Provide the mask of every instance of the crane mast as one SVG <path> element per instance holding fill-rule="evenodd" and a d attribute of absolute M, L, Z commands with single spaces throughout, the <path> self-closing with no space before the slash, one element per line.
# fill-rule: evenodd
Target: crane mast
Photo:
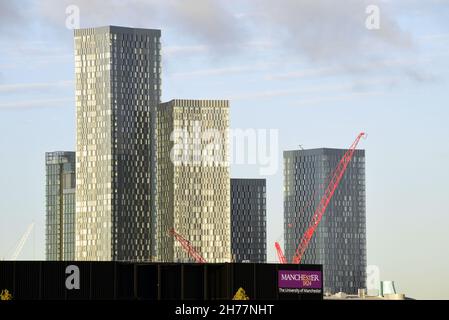
<path fill-rule="evenodd" d="M 34 227 L 34 222 L 32 222 L 27 228 L 26 232 L 23 235 L 20 240 L 11 257 L 11 260 L 16 260 L 22 251 L 22 250 L 32 231 Z"/>
<path fill-rule="evenodd" d="M 284 264 L 288 263 L 287 262 L 286 258 L 281 248 L 279 243 L 277 242 L 275 242 L 275 246 L 277 253 L 278 258 L 280 263 Z"/>

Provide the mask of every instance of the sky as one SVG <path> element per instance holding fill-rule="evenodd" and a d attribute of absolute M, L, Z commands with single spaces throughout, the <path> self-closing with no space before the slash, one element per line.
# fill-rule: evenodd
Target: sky
<path fill-rule="evenodd" d="M 230 171 L 233 177 L 267 178 L 268 261 L 275 261 L 274 241 L 283 239 L 283 199 L 282 150 L 323 147 L 347 148 L 362 130 L 369 136 L 359 144 L 366 152 L 367 252 L 368 265 L 378 266 L 382 280 L 394 280 L 399 291 L 417 299 L 449 299 L 449 254 L 449 208 L 447 204 L 449 172 L 449 89 L 449 0 L 315 0 L 167 1 L 35 0 L 16 1 L 0 0 L 0 258 L 8 258 L 31 222 L 35 221 L 36 226 L 18 259 L 44 259 L 45 228 L 45 151 L 75 150 L 74 68 L 73 31 L 66 22 L 73 4 L 79 9 L 80 28 L 110 25 L 162 29 L 162 101 L 178 98 L 207 99 L 229 99 L 231 106 L 231 127 L 237 129 L 276 130 L 279 142 L 270 149 L 272 159 L 277 159 L 276 171 L 268 174 L 260 171 L 260 164 L 233 164 Z M 375 4 L 379 9 L 380 29 L 368 29 L 366 7 Z"/>

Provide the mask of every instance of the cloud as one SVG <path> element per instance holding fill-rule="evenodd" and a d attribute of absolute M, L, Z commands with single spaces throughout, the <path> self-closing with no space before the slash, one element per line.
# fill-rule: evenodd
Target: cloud
<path fill-rule="evenodd" d="M 8 26 L 12 29 L 29 28 L 32 24 L 24 21 L 33 21 L 33 25 L 65 35 L 64 43 L 70 43 L 68 39 L 72 37 L 72 31 L 65 27 L 66 9 L 69 5 L 79 6 L 81 27 L 93 27 L 103 25 L 121 25 L 137 27 L 162 29 L 162 40 L 177 38 L 176 46 L 163 47 L 164 56 L 199 55 L 205 57 L 220 58 L 235 58 L 240 54 L 248 54 L 251 58 L 260 54 L 269 59 L 290 56 L 300 62 L 308 61 L 312 70 L 330 64 L 330 70 L 315 70 L 317 76 L 326 76 L 330 73 L 355 74 L 372 72 L 373 69 L 359 67 L 396 55 L 419 53 L 412 35 L 401 28 L 398 21 L 400 16 L 422 8 L 420 2 L 414 1 L 411 9 L 406 1 L 356 0 L 278 0 L 243 0 L 237 4 L 222 0 L 127 0 L 28 0 L 30 10 L 22 12 L 10 1 L 1 0 L 1 4 L 10 15 L 19 18 L 9 19 Z M 381 22 L 380 30 L 369 30 L 365 27 L 366 7 L 373 4 L 379 6 Z M 415 78 L 426 79 L 414 66 L 408 66 L 405 75 L 419 75 Z M 304 71 L 293 72 L 286 77 L 301 77 Z M 429 0 L 434 4 L 445 6 L 447 1 Z"/>
<path fill-rule="evenodd" d="M 435 54 L 416 57 L 391 59 L 374 59 L 369 61 L 355 62 L 349 64 L 337 65 L 339 64 L 320 66 L 313 68 L 306 68 L 287 72 L 273 73 L 265 76 L 265 80 L 294 80 L 302 78 L 322 78 L 343 76 L 349 73 L 354 76 L 368 74 L 371 76 L 377 74 L 396 74 L 398 73 L 415 82 L 431 82 L 436 80 L 437 76 L 427 71 L 426 65 L 432 61 L 432 58 Z M 447 54 L 439 54 L 444 56 Z"/>
<path fill-rule="evenodd" d="M 1 52 L 13 54 L 14 56 L 19 55 L 45 56 L 55 56 L 68 53 L 65 46 L 55 46 L 53 42 L 45 41 L 28 41 L 30 40 L 18 43 L 8 42 L 2 43 L 2 47 Z"/>
<path fill-rule="evenodd" d="M 16 39 L 16 41 L 0 41 L 0 57 L 4 57 L 5 64 L 0 64 L 0 69 L 12 68 L 20 66 L 21 67 L 25 67 L 31 69 L 39 65 L 58 62 L 61 61 L 65 63 L 73 63 L 73 50 L 68 46 L 72 43 L 68 41 L 62 41 L 56 45 L 54 41 L 32 41 L 28 39 Z"/>
<path fill-rule="evenodd" d="M 217 55 L 239 51 L 245 48 L 244 44 L 250 42 L 267 31 L 275 41 L 285 49 L 292 50 L 312 60 L 332 60 L 349 62 L 356 58 L 368 57 L 372 50 L 382 50 L 386 47 L 397 48 L 409 48 L 412 42 L 410 35 L 401 30 L 389 11 L 390 4 L 379 0 L 347 0 L 337 3 L 333 0 L 273 0 L 244 1 L 237 5 L 230 5 L 226 0 L 196 0 L 192 1 L 180 0 L 57 0 L 40 0 L 33 2 L 33 15 L 27 18 L 38 20 L 41 25 L 51 25 L 52 29 L 69 32 L 65 26 L 66 8 L 70 5 L 76 5 L 80 10 L 81 27 L 87 27 L 112 24 L 151 28 L 163 28 L 167 30 L 173 30 L 189 39 L 193 39 L 210 48 L 209 53 Z M 366 7 L 374 3 L 381 7 L 381 30 L 372 31 L 365 29 Z M 19 9 L 8 1 L 1 1 L 6 13 L 11 12 L 12 19 L 21 14 Z M 15 23 L 16 27 L 20 27 L 20 23 Z M 244 13 L 241 7 L 247 8 Z"/>
<path fill-rule="evenodd" d="M 185 37 L 197 40 L 220 50 L 230 50 L 243 40 L 244 31 L 238 25 L 238 18 L 225 8 L 222 1 L 199 0 L 191 1 L 167 0 L 130 0 L 126 1 L 112 0 L 39 0 L 36 11 L 47 21 L 57 28 L 64 29 L 66 17 L 65 9 L 70 5 L 75 5 L 79 7 L 81 27 L 90 27 L 104 25 L 122 25 L 147 28 L 163 28 L 169 30 L 175 30 L 182 33 Z"/>
<path fill-rule="evenodd" d="M 15 25 L 16 24 L 20 24 L 23 20 L 24 19 L 23 10 L 20 5 L 19 6 L 17 1 L 0 0 L 0 27 L 2 28 L 7 27 L 11 24 Z"/>
<path fill-rule="evenodd" d="M 418 39 L 431 42 L 435 42 L 436 43 L 441 41 L 445 41 L 449 40 L 449 33 L 440 33 L 436 34 L 429 34 L 418 37 L 420 38 Z"/>
<path fill-rule="evenodd" d="M 240 94 L 228 96 L 228 99 L 235 101 L 264 101 L 268 99 L 291 96 L 292 97 L 298 96 L 307 97 L 305 101 L 313 101 L 318 94 L 320 98 L 328 99 L 324 95 L 338 96 L 339 97 L 341 93 L 345 93 L 345 96 L 354 96 L 354 97 L 372 92 L 379 92 L 386 87 L 391 88 L 396 85 L 401 81 L 401 77 L 379 77 L 366 80 L 349 81 L 337 83 L 313 85 L 297 88 L 278 89 L 250 92 L 245 92 Z"/>
<path fill-rule="evenodd" d="M 177 48 L 167 49 L 168 53 L 202 53 L 216 58 L 231 57 L 245 52 L 270 50 L 273 54 L 276 50 L 293 55 L 299 60 L 306 59 L 315 66 L 325 63 L 334 65 L 331 70 L 321 70 L 325 73 L 330 72 L 355 73 L 372 71 L 369 69 L 361 69 L 359 65 L 368 64 L 383 56 L 396 53 L 413 52 L 414 44 L 412 36 L 400 28 L 390 3 L 378 0 L 347 0 L 337 3 L 333 0 L 273 0 L 243 1 L 240 6 L 232 6 L 224 0 L 197 0 L 193 1 L 177 0 L 156 1 L 130 0 L 126 2 L 119 1 L 85 0 L 63 0 L 58 2 L 58 6 L 74 4 L 79 6 L 81 14 L 81 23 L 83 27 L 103 24 L 124 24 L 139 27 L 153 27 L 148 25 L 148 20 L 156 27 L 171 33 L 173 29 L 177 34 L 200 44 L 181 46 Z M 365 25 L 367 17 L 366 7 L 373 4 L 379 6 L 381 23 L 379 30 L 368 30 Z M 40 10 L 61 24 L 64 17 L 64 8 L 55 9 L 54 1 L 44 0 Z M 265 41 L 258 41 L 262 34 Z M 247 9 L 242 12 L 242 7 Z"/>
<path fill-rule="evenodd" d="M 325 67 L 309 68 L 296 71 L 292 71 L 283 73 L 273 74 L 268 75 L 264 78 L 267 80 L 277 80 L 292 79 L 312 77 L 323 77 L 335 75 L 342 72 L 344 70 L 340 67 L 336 66 L 331 66 L 329 67 Z"/>
<path fill-rule="evenodd" d="M 406 69 L 405 72 L 408 77 L 416 82 L 423 83 L 427 83 L 436 82 L 440 80 L 440 76 L 429 72 L 419 72 L 415 70 L 411 69 Z"/>
<path fill-rule="evenodd" d="M 401 30 L 398 24 L 391 15 L 386 4 L 377 0 L 346 0 L 338 3 L 334 0 L 284 0 L 280 1 L 260 0 L 256 6 L 258 11 L 267 12 L 262 19 L 255 20 L 259 26 L 263 22 L 278 34 L 284 48 L 295 51 L 303 55 L 312 61 L 318 61 L 335 62 L 349 64 L 354 60 L 368 59 L 374 54 L 380 52 L 386 48 L 395 49 L 410 49 L 412 45 L 412 38 L 408 33 Z M 366 10 L 367 6 L 372 4 L 380 6 L 380 30 L 368 30 L 365 25 L 367 17 Z"/>
<path fill-rule="evenodd" d="M 21 110 L 25 109 L 44 108 L 55 107 L 74 106 L 74 98 L 66 98 L 67 94 L 72 95 L 68 92 L 73 92 L 74 81 L 70 80 L 58 80 L 60 81 L 46 82 L 20 83 L 8 84 L 4 83 L 0 85 L 0 94 L 4 99 L 0 103 L 0 110 L 11 109 Z"/>
<path fill-rule="evenodd" d="M 64 88 L 73 88 L 74 82 L 71 80 L 63 80 L 61 81 L 50 82 L 30 83 L 6 84 L 0 85 L 0 93 L 16 93 L 25 94 L 31 92 L 37 91 L 41 92 L 43 90 L 50 90 Z"/>
<path fill-rule="evenodd" d="M 295 106 L 308 106 L 320 104 L 325 103 L 329 104 L 331 102 L 336 102 L 347 101 L 355 99 L 362 98 L 378 96 L 383 96 L 387 94 L 383 91 L 369 91 L 367 92 L 357 92 L 325 97 L 318 97 L 306 99 L 299 100 L 294 103 Z"/>
<path fill-rule="evenodd" d="M 75 100 L 68 98 L 56 98 L 52 99 L 40 99 L 26 100 L 0 103 L 0 110 L 5 109 L 24 109 L 41 108 L 56 107 L 73 106 Z"/>
<path fill-rule="evenodd" d="M 163 56 L 167 55 L 168 56 L 182 55 L 189 54 L 195 54 L 208 52 L 210 49 L 210 47 L 205 45 L 192 45 L 188 46 L 166 46 L 162 48 L 162 54 Z"/>
<path fill-rule="evenodd" d="M 170 74 L 169 73 L 169 77 L 176 78 L 191 78 L 195 77 L 216 76 L 220 76 L 232 74 L 238 74 L 250 72 L 254 72 L 259 71 L 265 69 L 271 65 L 266 63 L 264 64 L 244 65 L 223 67 L 221 68 L 215 68 L 195 70 L 186 72 L 178 72 Z"/>
<path fill-rule="evenodd" d="M 247 12 L 234 12 L 238 6 L 230 6 L 225 0 L 197 0 L 193 1 L 177 0 L 168 0 L 164 1 L 150 0 L 109 1 L 103 0 L 42 0 L 36 3 L 36 10 L 46 20 L 64 30 L 66 16 L 65 9 L 70 5 L 79 6 L 81 27 L 95 26 L 113 24 L 158 28 L 163 27 L 169 30 L 173 30 L 199 42 L 210 48 L 209 53 L 216 54 L 233 51 L 238 52 L 260 32 L 268 31 L 284 49 L 293 50 L 312 60 L 321 60 L 351 61 L 357 55 L 359 58 L 369 56 L 372 50 L 382 50 L 386 47 L 397 48 L 410 48 L 412 43 L 410 35 L 400 29 L 388 9 L 389 4 L 378 0 L 347 0 L 337 5 L 334 0 L 286 0 L 274 1 L 270 0 L 246 1 Z M 381 9 L 381 30 L 371 31 L 365 28 L 366 6 L 377 3 Z"/>
<path fill-rule="evenodd" d="M 239 27 L 239 22 L 232 12 L 226 9 L 222 2 L 218 1 L 203 0 L 185 1 L 167 0 L 168 6 L 165 17 L 168 22 L 174 23 L 188 32 L 192 32 L 197 37 L 216 47 L 228 47 L 233 49 L 229 46 L 238 44 L 245 40 L 245 30 Z"/>

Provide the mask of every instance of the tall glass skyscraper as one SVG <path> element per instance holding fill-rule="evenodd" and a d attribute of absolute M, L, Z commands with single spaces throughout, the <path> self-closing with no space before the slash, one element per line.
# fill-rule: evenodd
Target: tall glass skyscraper
<path fill-rule="evenodd" d="M 231 228 L 232 250 L 233 262 L 266 263 L 267 258 L 266 235 L 266 179 L 231 179 Z"/>
<path fill-rule="evenodd" d="M 229 102 L 222 100 L 173 100 L 159 105 L 157 117 L 158 124 L 157 128 L 158 148 L 157 156 L 158 232 L 158 244 L 159 260 L 163 262 L 187 262 L 193 260 L 179 243 L 168 232 L 173 229 L 184 237 L 209 263 L 231 262 L 230 180 L 228 154 Z"/>
<path fill-rule="evenodd" d="M 57 152 L 50 152 L 46 153 L 46 230 L 46 260 L 52 261 L 73 260 L 75 256 L 75 152 L 66 152 L 61 151 Z"/>
<path fill-rule="evenodd" d="M 365 150 L 355 150 L 354 156 L 345 173 L 302 259 L 302 263 L 323 264 L 324 289 L 333 293 L 339 292 L 356 293 L 358 288 L 366 288 L 366 220 L 365 181 Z M 287 259 L 291 260 L 302 237 L 309 225 L 315 210 L 328 184 L 333 171 L 346 151 L 341 149 L 311 149 L 313 150 L 284 151 L 284 224 L 285 252 Z"/>
<path fill-rule="evenodd" d="M 156 171 L 155 166 L 155 111 L 161 95 L 161 63 L 160 30 L 139 29 L 110 26 L 105 27 L 74 30 L 75 48 L 76 107 L 77 119 L 76 256 L 76 260 L 125 261 L 149 261 L 155 256 L 154 247 L 155 242 L 154 217 L 156 208 L 154 203 Z"/>

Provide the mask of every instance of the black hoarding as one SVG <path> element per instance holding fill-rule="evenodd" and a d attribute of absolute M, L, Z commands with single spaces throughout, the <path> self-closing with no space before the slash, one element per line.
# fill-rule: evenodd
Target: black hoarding
<path fill-rule="evenodd" d="M 8 289 L 15 300 L 230 300 L 239 289 L 243 289 L 250 300 L 322 300 L 322 265 L 261 264 L 245 263 L 215 264 L 140 263 L 112 262 L 54 262 L 24 261 L 18 262 L 0 261 L 0 290 Z"/>

